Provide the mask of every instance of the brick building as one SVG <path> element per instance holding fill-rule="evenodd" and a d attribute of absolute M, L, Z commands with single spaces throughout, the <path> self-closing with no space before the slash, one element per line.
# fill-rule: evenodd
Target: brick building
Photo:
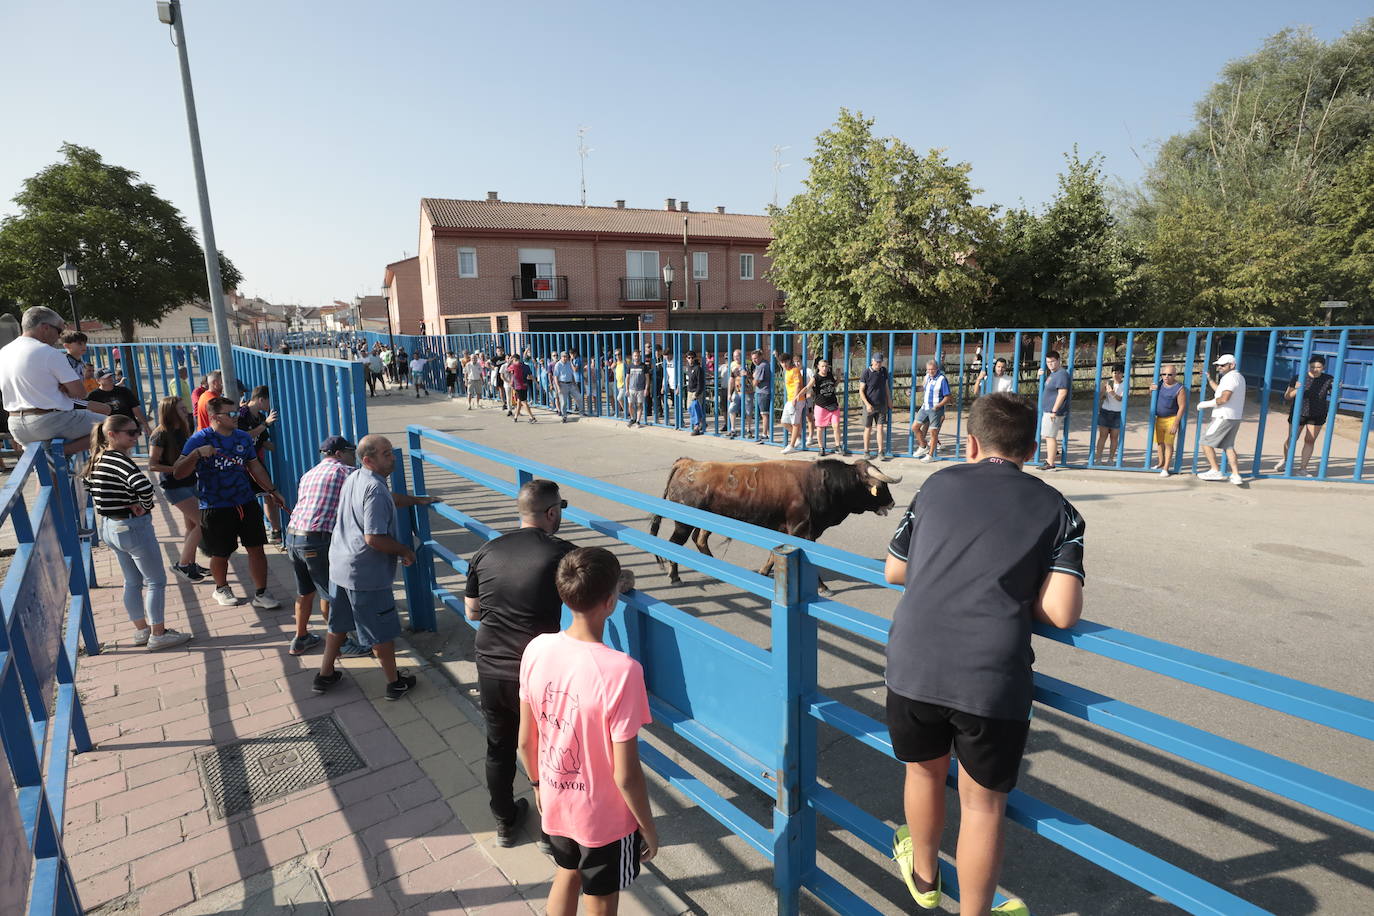
<path fill-rule="evenodd" d="M 626 208 L 623 200 L 609 207 L 504 202 L 492 191 L 485 200 L 421 199 L 419 256 L 386 267 L 396 316 L 405 314 L 407 296 L 402 266 L 414 263 L 424 326 L 428 333 L 475 333 L 492 331 L 713 330 L 769 330 L 782 304 L 779 292 L 764 278 L 770 264 L 766 249 L 772 237 L 768 216 L 691 211 L 686 201 L 667 200 L 662 210 Z M 670 263 L 675 273 L 670 296 L 662 269 Z"/>
<path fill-rule="evenodd" d="M 404 334 L 441 333 L 437 324 L 427 319 L 423 306 L 421 282 L 420 260 L 418 256 L 404 259 L 387 265 L 384 272 L 383 285 L 387 295 L 386 302 L 391 315 L 393 333 Z M 385 324 L 385 312 L 381 316 Z"/>

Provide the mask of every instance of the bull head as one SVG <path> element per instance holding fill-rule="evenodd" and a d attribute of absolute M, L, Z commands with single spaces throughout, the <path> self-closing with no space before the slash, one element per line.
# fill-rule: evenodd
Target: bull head
<path fill-rule="evenodd" d="M 856 464 L 856 468 L 860 470 L 875 486 L 879 483 L 896 484 L 901 482 L 902 478 L 899 476 L 891 476 L 884 473 L 867 461 L 860 460 Z"/>

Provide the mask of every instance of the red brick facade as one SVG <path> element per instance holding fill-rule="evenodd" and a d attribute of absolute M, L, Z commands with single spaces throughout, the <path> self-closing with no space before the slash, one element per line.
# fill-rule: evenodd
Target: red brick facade
<path fill-rule="evenodd" d="M 405 334 L 420 334 L 423 321 L 427 332 L 431 328 L 424 312 L 420 260 L 418 256 L 387 265 L 383 283 L 390 288 L 388 306 L 394 326 L 394 333 Z"/>

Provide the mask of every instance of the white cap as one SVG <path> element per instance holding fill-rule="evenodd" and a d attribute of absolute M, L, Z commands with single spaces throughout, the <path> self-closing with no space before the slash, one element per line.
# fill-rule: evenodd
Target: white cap
<path fill-rule="evenodd" d="M 1213 365 L 1217 366 L 1229 364 L 1234 366 L 1236 363 L 1236 359 L 1234 355 L 1230 354 L 1224 354 L 1214 361 Z"/>

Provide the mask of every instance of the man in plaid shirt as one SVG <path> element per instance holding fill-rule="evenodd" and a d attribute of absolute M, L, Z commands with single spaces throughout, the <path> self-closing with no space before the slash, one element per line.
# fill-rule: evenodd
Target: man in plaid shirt
<path fill-rule="evenodd" d="M 346 478 L 356 470 L 356 446 L 341 436 L 329 436 L 320 445 L 321 461 L 304 474 L 298 482 L 297 499 L 288 524 L 285 546 L 292 563 L 297 583 L 296 630 L 290 649 L 291 655 L 299 655 L 320 644 L 320 636 L 309 633 L 307 624 L 312 613 L 317 591 L 321 592 L 320 599 L 322 615 L 327 620 L 329 612 L 329 552 L 332 533 L 336 524 L 341 491 Z M 396 507 L 426 506 L 439 501 L 436 497 L 420 497 L 392 493 Z M 370 647 L 361 645 L 350 635 L 339 653 L 346 656 L 363 656 L 370 654 Z"/>

